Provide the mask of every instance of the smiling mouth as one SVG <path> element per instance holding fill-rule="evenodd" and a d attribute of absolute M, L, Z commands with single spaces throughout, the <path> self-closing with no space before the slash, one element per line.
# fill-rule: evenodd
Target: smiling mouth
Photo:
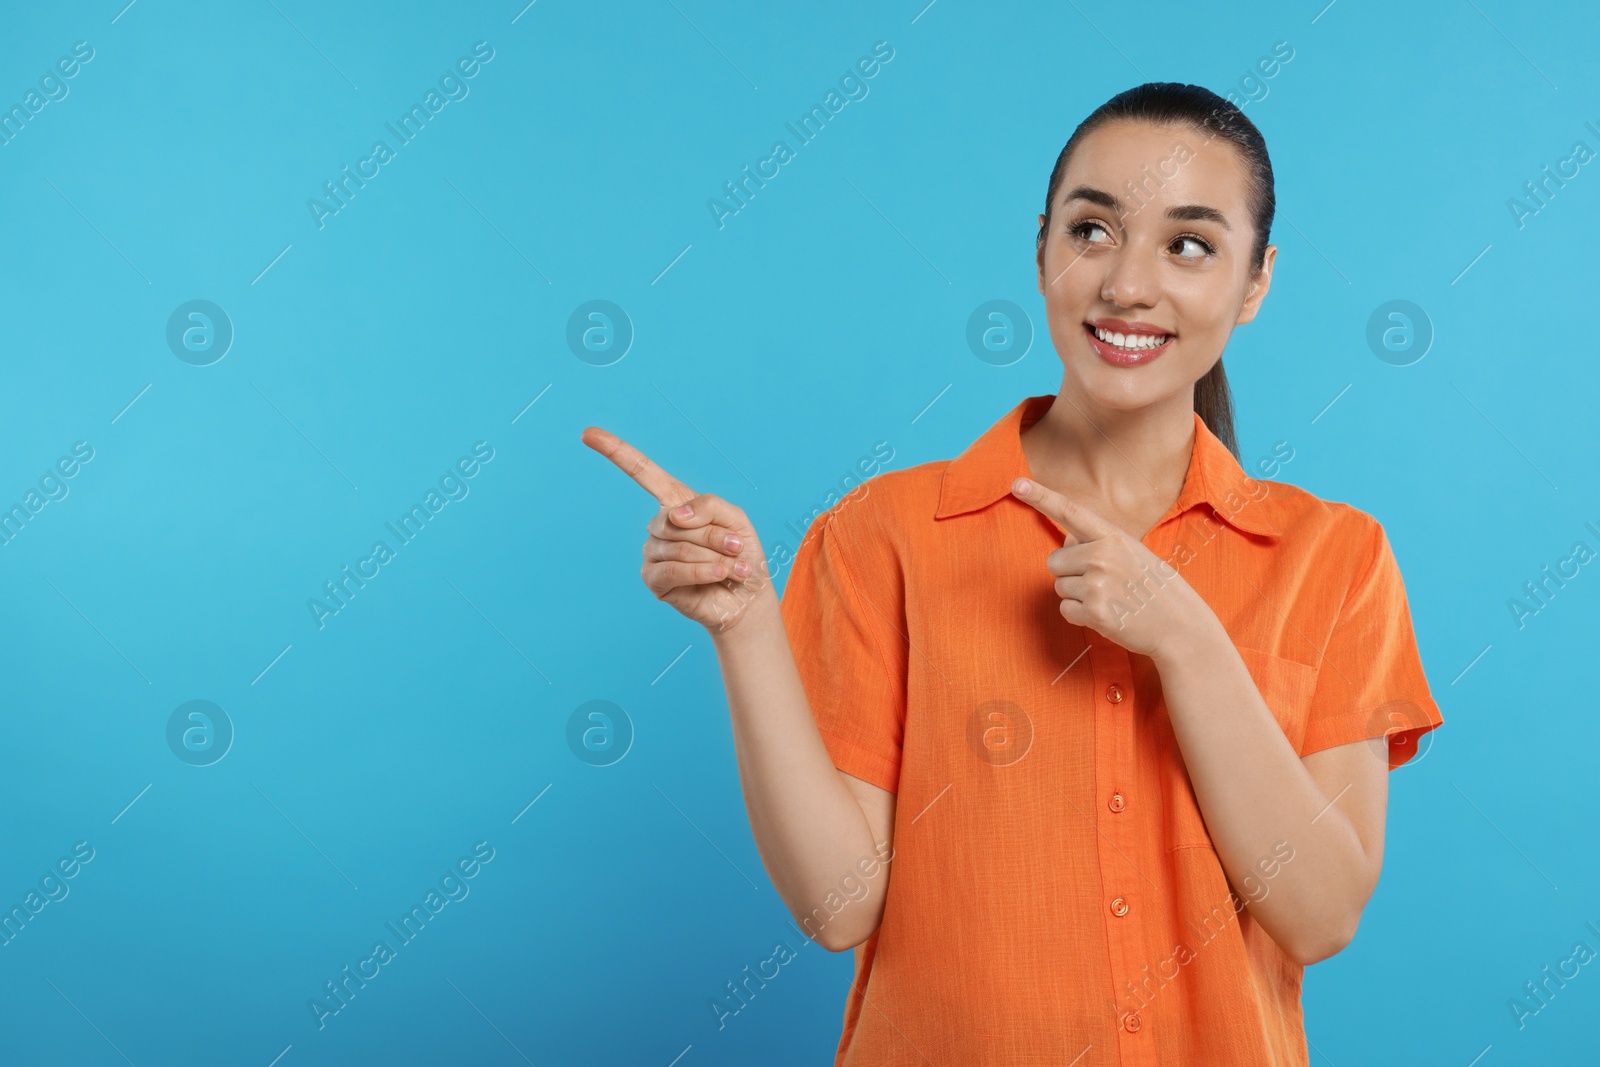
<path fill-rule="evenodd" d="M 1150 362 L 1166 351 L 1175 338 L 1173 334 L 1148 331 L 1129 330 L 1119 331 L 1085 322 L 1084 327 L 1092 347 L 1102 360 L 1114 366 L 1123 367 L 1135 367 Z"/>

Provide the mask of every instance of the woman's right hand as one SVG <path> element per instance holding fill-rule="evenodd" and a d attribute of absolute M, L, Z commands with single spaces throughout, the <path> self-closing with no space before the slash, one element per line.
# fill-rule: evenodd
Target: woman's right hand
<path fill-rule="evenodd" d="M 607 458 L 655 498 L 660 507 L 648 525 L 640 577 L 655 596 L 715 633 L 727 633 L 749 614 L 747 609 L 764 597 L 773 595 L 765 564 L 765 558 L 752 524 L 741 509 L 712 494 L 698 494 L 670 475 L 633 446 L 604 429 L 590 425 L 582 432 L 581 441 Z M 692 513 L 686 516 L 680 512 L 686 504 Z"/>

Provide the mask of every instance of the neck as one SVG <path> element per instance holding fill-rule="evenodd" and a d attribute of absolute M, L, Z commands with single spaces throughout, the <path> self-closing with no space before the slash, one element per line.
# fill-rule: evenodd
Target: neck
<path fill-rule="evenodd" d="M 1088 493 L 1099 499 L 1134 507 L 1156 501 L 1171 503 L 1181 491 L 1194 444 L 1193 390 L 1187 390 L 1138 409 L 1114 409 L 1094 404 L 1064 381 L 1055 401 L 1038 421 L 1022 433 L 1023 446 L 1031 474 L 1048 487 Z"/>

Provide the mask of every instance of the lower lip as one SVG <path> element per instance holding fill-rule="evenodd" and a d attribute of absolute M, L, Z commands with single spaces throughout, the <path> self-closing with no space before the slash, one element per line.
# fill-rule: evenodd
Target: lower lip
<path fill-rule="evenodd" d="M 1116 366 L 1131 367 L 1149 363 L 1167 350 L 1173 341 L 1171 334 L 1160 346 L 1134 351 L 1124 350 L 1102 341 L 1096 336 L 1092 328 L 1085 324 L 1085 330 L 1092 347 L 1103 360 Z"/>

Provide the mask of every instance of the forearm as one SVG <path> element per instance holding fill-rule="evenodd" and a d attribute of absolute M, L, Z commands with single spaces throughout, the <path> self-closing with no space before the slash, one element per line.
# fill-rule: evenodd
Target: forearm
<path fill-rule="evenodd" d="M 777 597 L 768 585 L 742 612 L 737 625 L 724 630 L 710 628 L 725 684 L 740 778 L 753 835 L 769 877 L 797 921 L 803 923 L 863 858 L 878 855 L 871 828 L 861 806 L 836 769 L 818 731 L 785 631 Z M 873 879 L 866 895 L 828 924 L 828 941 L 842 945 L 857 943 L 875 928 L 881 914 L 884 879 Z"/>
<path fill-rule="evenodd" d="M 1197 638 L 1184 643 L 1157 662 L 1168 714 L 1200 807 L 1222 865 L 1236 888 L 1245 885 L 1264 887 L 1260 895 L 1241 893 L 1259 923 L 1293 958 L 1310 963 L 1338 951 L 1349 939 L 1375 883 L 1374 868 L 1353 825 L 1313 778 L 1267 706 L 1222 624 L 1213 619 Z M 1284 841 L 1293 849 L 1293 860 L 1277 868 L 1269 884 L 1258 867 Z"/>

